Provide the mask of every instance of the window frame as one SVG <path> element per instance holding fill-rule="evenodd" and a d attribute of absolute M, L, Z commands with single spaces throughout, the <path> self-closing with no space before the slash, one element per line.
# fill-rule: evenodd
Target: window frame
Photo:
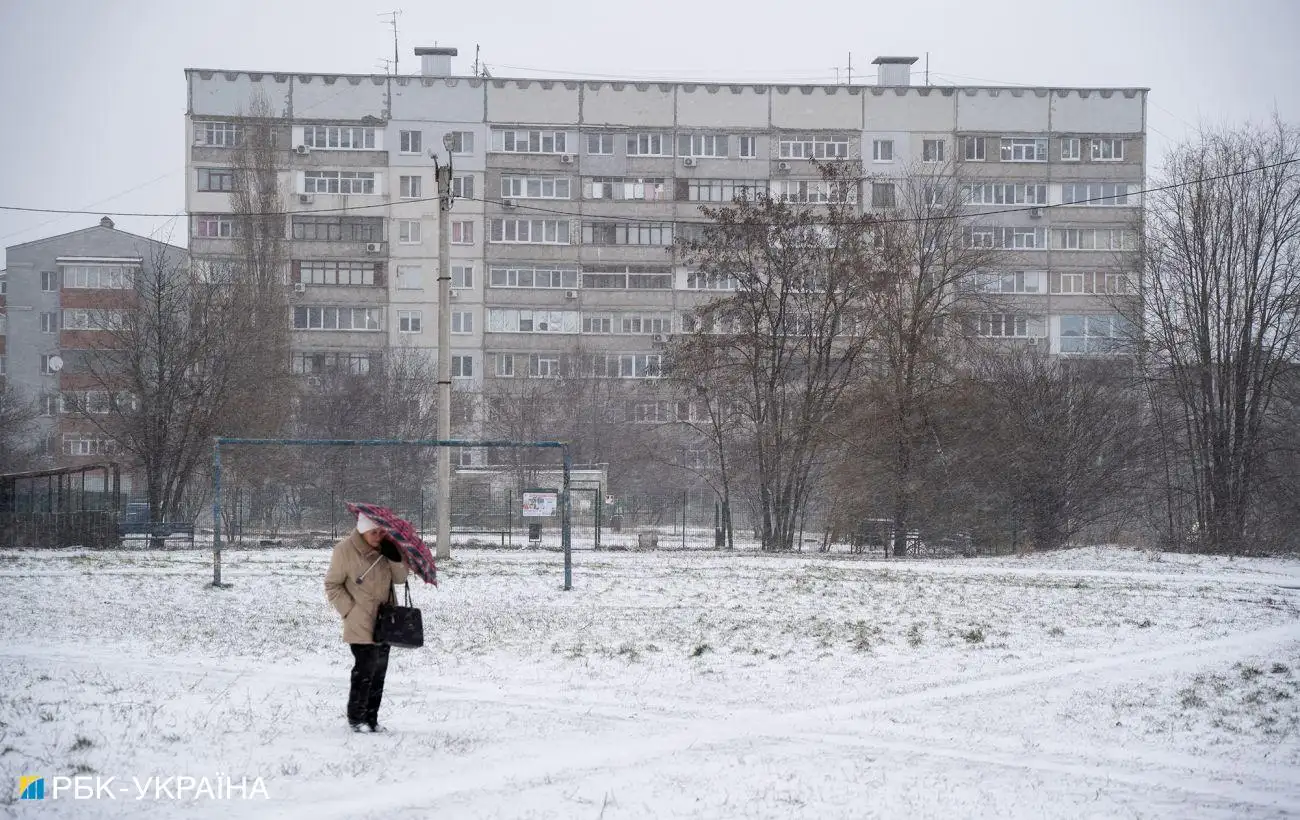
<path fill-rule="evenodd" d="M 417 155 L 422 153 L 422 131 L 413 129 L 403 129 L 399 131 L 399 154 L 410 155 Z"/>

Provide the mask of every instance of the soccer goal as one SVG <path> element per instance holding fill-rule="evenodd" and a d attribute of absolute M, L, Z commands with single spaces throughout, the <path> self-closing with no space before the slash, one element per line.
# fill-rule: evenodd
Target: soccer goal
<path fill-rule="evenodd" d="M 561 456 L 560 481 L 555 500 L 559 515 L 565 591 L 572 589 L 571 485 L 572 461 L 567 443 L 555 441 L 253 438 L 215 437 L 213 451 L 213 587 L 227 586 L 221 579 L 221 553 L 223 542 L 223 521 L 230 522 L 230 505 L 224 497 L 223 471 L 255 479 L 244 482 L 262 495 L 262 508 L 267 507 L 266 496 L 290 500 L 286 505 L 299 523 L 337 522 L 345 501 L 370 501 L 392 508 L 422 531 L 425 523 L 427 474 L 433 470 L 430 456 L 440 448 L 459 450 L 484 448 L 558 450 Z M 433 498 L 433 505 L 446 503 L 454 517 L 457 499 L 453 493 L 448 499 Z M 480 515 L 500 515 L 483 511 L 466 499 L 464 505 Z"/>

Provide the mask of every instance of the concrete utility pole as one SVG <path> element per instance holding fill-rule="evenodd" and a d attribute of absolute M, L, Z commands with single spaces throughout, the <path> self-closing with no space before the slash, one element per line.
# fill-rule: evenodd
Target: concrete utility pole
<path fill-rule="evenodd" d="M 452 156 L 453 136 L 447 132 L 442 140 L 447 154 L 447 164 L 440 164 L 434 151 L 435 176 L 438 192 L 438 298 L 439 302 L 438 335 L 438 440 L 444 441 L 450 440 L 451 369 L 450 332 L 451 317 L 450 304 L 450 289 L 451 279 L 449 255 L 449 213 L 453 203 L 452 184 Z M 450 448 L 442 446 L 438 448 L 438 472 L 436 558 L 443 559 L 450 558 Z"/>

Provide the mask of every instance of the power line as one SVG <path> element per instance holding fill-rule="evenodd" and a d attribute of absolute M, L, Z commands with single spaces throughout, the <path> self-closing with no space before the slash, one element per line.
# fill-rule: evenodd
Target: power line
<path fill-rule="evenodd" d="M 1115 199 L 1113 195 L 1057 204 L 1020 206 L 981 212 L 977 214 L 939 214 L 932 216 L 890 218 L 876 220 L 876 224 L 919 223 L 983 216 L 1046 210 Z M 710 224 L 710 220 L 658 220 L 642 216 L 601 215 L 523 204 L 512 198 L 495 199 L 474 197 L 456 197 L 469 201 L 504 205 L 509 201 L 514 209 L 572 217 L 582 217 L 631 222 L 664 221 L 705 224 Z M 95 210 L 35 208 L 0 204 L 0 210 L 71 215 L 108 215 L 121 217 L 174 218 L 196 215 L 188 212 L 120 212 Z M 1129 192 L 1133 196 L 1162 192 L 1256 173 L 1300 162 L 1297 158 L 1213 176 L 1205 177 Z M 377 208 L 390 208 L 392 203 L 380 202 L 337 208 L 221 214 L 249 218 L 346 214 Z M 401 204 L 414 204 L 422 202 L 437 202 L 439 196 L 401 199 Z M 646 200 L 621 200 L 635 202 Z M 667 203 L 675 200 L 660 200 Z"/>

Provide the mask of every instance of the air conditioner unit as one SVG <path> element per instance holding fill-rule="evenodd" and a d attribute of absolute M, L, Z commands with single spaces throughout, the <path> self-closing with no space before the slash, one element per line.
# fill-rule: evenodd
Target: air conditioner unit
<path fill-rule="evenodd" d="M 652 342 L 657 343 L 667 343 L 667 337 L 663 334 L 654 334 L 652 337 Z"/>
<path fill-rule="evenodd" d="M 311 148 L 304 144 L 300 144 L 295 147 L 295 152 L 300 155 L 307 155 L 311 153 Z"/>
<path fill-rule="evenodd" d="M 383 251 L 383 243 L 378 242 L 366 243 L 366 251 L 370 253 L 379 253 Z"/>
<path fill-rule="evenodd" d="M 782 161 L 777 164 L 777 170 L 783 172 L 787 172 L 791 170 L 791 164 L 786 161 Z"/>
<path fill-rule="evenodd" d="M 311 204 L 314 200 L 314 195 L 304 193 L 299 195 L 299 200 L 300 204 Z"/>
<path fill-rule="evenodd" d="M 449 294 L 449 298 L 454 299 L 459 298 L 459 291 L 456 289 L 450 289 Z"/>
<path fill-rule="evenodd" d="M 682 162 L 684 167 L 696 167 L 698 164 L 698 160 L 693 157 L 685 157 Z"/>
<path fill-rule="evenodd" d="M 513 199 L 506 198 L 502 200 L 503 207 L 508 208 L 517 208 L 517 202 Z"/>
<path fill-rule="evenodd" d="M 562 154 L 560 158 L 561 163 L 569 164 L 573 163 L 574 159 L 573 155 L 567 154 Z"/>
<path fill-rule="evenodd" d="M 570 299 L 574 299 L 578 298 L 578 290 L 565 290 L 565 298 Z"/>
<path fill-rule="evenodd" d="M 1027 344 L 1030 346 L 1037 346 L 1040 342 L 1040 337 L 1029 337 L 1027 340 Z"/>
<path fill-rule="evenodd" d="M 295 292 L 300 294 L 305 293 L 306 288 L 306 284 L 302 282 L 294 282 L 293 287 Z"/>
<path fill-rule="evenodd" d="M 1041 218 L 1043 213 L 1042 208 L 1038 207 L 1033 207 L 1029 209 L 1029 217 L 1035 219 Z"/>

